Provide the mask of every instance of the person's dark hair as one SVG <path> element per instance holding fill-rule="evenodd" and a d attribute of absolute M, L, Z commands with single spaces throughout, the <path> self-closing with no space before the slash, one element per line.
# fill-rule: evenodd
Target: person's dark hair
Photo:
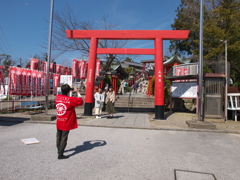
<path fill-rule="evenodd" d="M 73 88 L 69 88 L 71 87 L 67 84 L 65 84 L 61 86 L 62 95 L 69 95 L 67 94 L 71 91 L 69 90 L 73 90 Z"/>

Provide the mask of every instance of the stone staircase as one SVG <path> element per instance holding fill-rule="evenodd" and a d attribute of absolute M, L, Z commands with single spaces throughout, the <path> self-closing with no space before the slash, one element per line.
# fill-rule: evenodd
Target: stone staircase
<path fill-rule="evenodd" d="M 115 109 L 119 112 L 154 112 L 155 105 L 154 104 L 154 97 L 149 97 L 143 94 L 138 93 L 140 94 L 132 94 L 129 100 L 129 94 L 119 95 L 116 96 Z"/>
<path fill-rule="evenodd" d="M 131 94 L 130 98 L 130 102 L 129 99 L 129 93 L 125 93 L 127 94 L 120 95 L 116 95 L 116 97 L 115 108 L 117 112 L 154 112 L 155 108 L 154 101 L 154 97 L 149 97 L 146 95 L 141 93 L 135 94 Z M 78 109 L 84 109 L 84 106 L 79 106 L 75 108 Z M 81 93 L 84 99 L 85 96 L 84 93 Z M 129 101 L 129 103 L 127 102 Z"/>

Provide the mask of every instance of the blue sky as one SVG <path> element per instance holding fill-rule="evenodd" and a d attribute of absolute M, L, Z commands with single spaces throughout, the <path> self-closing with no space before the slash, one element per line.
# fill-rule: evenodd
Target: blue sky
<path fill-rule="evenodd" d="M 107 15 L 109 19 L 113 24 L 117 25 L 117 29 L 125 30 L 171 30 L 171 25 L 174 21 L 176 15 L 175 11 L 180 4 L 180 0 L 169 0 L 165 1 L 161 0 L 101 0 L 54 0 L 54 10 L 56 11 L 60 10 L 68 4 L 75 12 L 80 14 L 80 18 L 84 21 L 93 21 L 98 19 L 104 15 Z M 48 25 L 50 10 L 50 0 L 1 0 L 0 13 L 0 54 L 10 54 L 15 61 L 21 58 L 26 61 L 33 57 L 36 53 L 40 55 L 48 51 L 41 46 L 48 44 L 48 35 L 49 23 Z M 143 41 L 139 42 L 131 41 L 127 45 L 127 47 L 138 48 L 153 48 L 153 41 Z M 75 53 L 67 54 L 55 58 L 58 64 L 64 61 L 71 61 L 72 59 L 81 57 L 80 52 Z M 153 56 L 139 56 L 134 60 L 139 61 L 143 59 L 153 59 Z M 167 40 L 163 45 L 166 53 L 169 43 Z M 56 52 L 52 51 L 53 58 Z"/>

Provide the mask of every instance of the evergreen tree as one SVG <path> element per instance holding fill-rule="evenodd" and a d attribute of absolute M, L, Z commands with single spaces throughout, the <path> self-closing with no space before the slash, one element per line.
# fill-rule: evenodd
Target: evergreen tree
<path fill-rule="evenodd" d="M 175 30 L 190 30 L 189 38 L 187 40 L 183 41 L 171 41 L 171 50 L 180 55 L 191 55 L 193 54 L 193 50 L 198 49 L 199 44 L 194 41 L 195 39 L 196 41 L 199 37 L 199 2 L 196 0 L 181 0 L 181 5 L 177 8 L 176 13 L 177 11 L 177 17 L 174 19 L 175 23 L 171 25 L 174 31 Z"/>
<path fill-rule="evenodd" d="M 211 0 L 209 1 L 205 1 L 204 5 L 203 40 L 203 56 L 204 62 L 215 62 L 220 60 L 224 60 L 225 50 L 224 42 L 226 39 L 228 47 L 228 61 L 231 66 L 231 76 L 236 83 L 236 85 L 240 84 L 240 64 L 239 60 L 240 54 L 240 4 L 239 0 Z M 198 58 L 199 52 L 199 8 L 200 6 L 197 0 L 182 0 L 180 7 L 176 10 L 177 14 L 174 24 L 172 24 L 172 28 L 177 30 L 184 29 L 189 29 L 191 32 L 189 37 L 187 41 L 173 41 L 172 44 L 176 52 L 191 54 Z"/>

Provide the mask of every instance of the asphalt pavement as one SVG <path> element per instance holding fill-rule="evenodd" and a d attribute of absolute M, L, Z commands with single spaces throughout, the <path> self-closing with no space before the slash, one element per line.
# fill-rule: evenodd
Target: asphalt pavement
<path fill-rule="evenodd" d="M 56 130 L 54 124 L 27 123 L 13 122 L 6 122 L 0 121 L 0 169 L 0 180 L 24 180 L 29 179 L 40 180 L 44 179 L 73 180 L 77 179 L 90 180 L 102 179 L 105 180 L 133 180 L 137 179 L 142 180 L 210 180 L 234 180 L 239 179 L 240 175 L 239 166 L 240 154 L 238 151 L 240 144 L 240 135 L 234 134 L 203 132 L 173 131 L 161 131 L 157 130 L 96 127 L 81 126 L 77 129 L 70 132 L 65 154 L 71 157 L 65 160 L 57 160 L 57 150 L 55 146 L 55 140 Z M 26 145 L 20 141 L 27 138 L 35 138 L 41 142 L 37 144 Z"/>

